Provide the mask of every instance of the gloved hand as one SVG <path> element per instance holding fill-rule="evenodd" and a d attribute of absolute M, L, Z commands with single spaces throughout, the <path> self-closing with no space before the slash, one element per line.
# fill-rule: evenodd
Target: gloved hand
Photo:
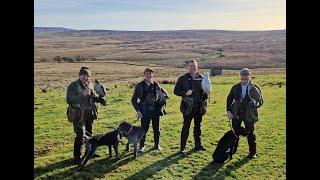
<path fill-rule="evenodd" d="M 233 117 L 233 115 L 231 111 L 227 111 L 227 115 L 229 119 L 232 119 Z"/>
<path fill-rule="evenodd" d="M 106 102 L 105 98 L 101 97 L 100 100 L 100 104 L 104 106 L 106 106 Z"/>
<path fill-rule="evenodd" d="M 208 99 L 208 95 L 205 93 L 204 92 L 202 96 L 203 100 L 207 100 Z"/>
<path fill-rule="evenodd" d="M 137 117 L 140 119 L 143 117 L 141 112 L 139 111 L 137 111 Z"/>
<path fill-rule="evenodd" d="M 89 89 L 85 89 L 82 91 L 82 95 L 85 97 L 90 95 L 91 94 L 91 90 Z"/>
<path fill-rule="evenodd" d="M 192 90 L 188 90 L 186 93 L 187 96 L 190 96 L 192 94 Z"/>

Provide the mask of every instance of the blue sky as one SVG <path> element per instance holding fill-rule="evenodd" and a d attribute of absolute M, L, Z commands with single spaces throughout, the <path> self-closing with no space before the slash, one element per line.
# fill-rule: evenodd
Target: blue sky
<path fill-rule="evenodd" d="M 235 30 L 263 30 L 286 29 L 286 11 L 285 0 L 134 0 L 39 0 L 35 0 L 35 26 L 56 27 L 63 27 L 77 29 L 101 29 L 124 30 L 167 30 L 190 29 L 212 29 Z"/>

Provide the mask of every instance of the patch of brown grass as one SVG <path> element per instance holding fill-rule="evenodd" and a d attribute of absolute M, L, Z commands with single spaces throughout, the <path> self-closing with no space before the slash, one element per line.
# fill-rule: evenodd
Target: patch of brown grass
<path fill-rule="evenodd" d="M 103 83 L 107 88 L 114 84 L 120 84 L 137 83 L 143 79 L 143 72 L 146 67 L 154 69 L 155 80 L 163 84 L 169 83 L 170 84 L 174 84 L 178 77 L 186 72 L 186 68 L 180 68 L 167 66 L 153 65 L 155 64 L 134 63 L 122 62 L 111 61 L 107 62 L 95 62 L 73 63 L 34 63 L 34 75 L 35 81 L 34 88 L 39 89 L 43 92 L 47 92 L 49 89 L 56 89 L 56 88 L 65 90 L 70 83 L 78 78 L 78 72 L 82 66 L 86 66 L 90 68 L 92 72 L 92 78 L 97 79 Z M 268 74 L 281 73 L 285 72 L 285 68 L 272 68 L 265 68 L 263 69 L 254 69 L 252 70 L 254 74 Z M 223 75 L 234 75 L 239 73 L 239 70 L 223 70 Z M 210 69 L 199 69 L 200 73 L 206 72 L 210 72 Z"/>

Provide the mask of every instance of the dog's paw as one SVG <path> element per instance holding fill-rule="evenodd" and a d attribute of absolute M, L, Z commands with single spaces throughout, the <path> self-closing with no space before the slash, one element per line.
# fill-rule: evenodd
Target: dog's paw
<path fill-rule="evenodd" d="M 110 155 L 109 154 L 108 159 L 110 159 L 114 156 Z"/>
<path fill-rule="evenodd" d="M 115 159 L 116 161 L 120 160 L 120 157 L 116 157 Z"/>

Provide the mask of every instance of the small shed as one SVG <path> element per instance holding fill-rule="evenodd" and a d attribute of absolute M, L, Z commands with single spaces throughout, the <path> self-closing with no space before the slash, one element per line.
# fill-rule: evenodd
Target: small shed
<path fill-rule="evenodd" d="M 214 66 L 216 67 L 212 67 L 211 70 L 211 74 L 209 75 L 213 76 L 222 75 L 222 67 L 220 66 Z"/>

